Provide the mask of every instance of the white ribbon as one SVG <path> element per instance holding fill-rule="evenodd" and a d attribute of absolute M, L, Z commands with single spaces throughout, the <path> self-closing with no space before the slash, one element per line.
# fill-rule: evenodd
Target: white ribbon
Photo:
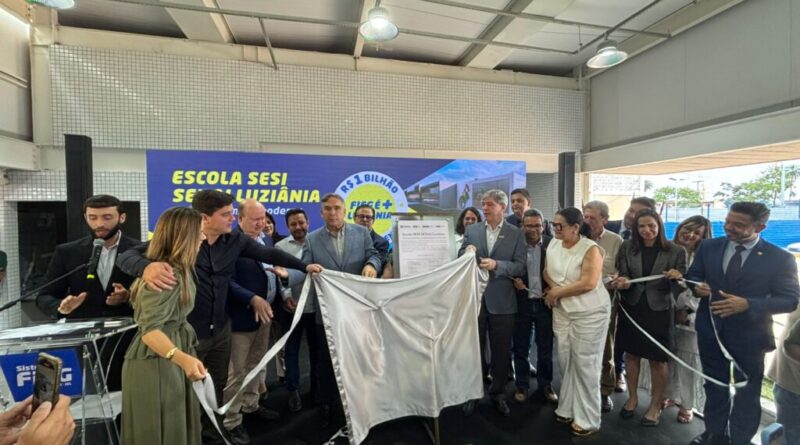
<path fill-rule="evenodd" d="M 308 296 L 312 277 L 308 274 L 304 283 L 301 294 L 294 313 L 290 327 L 286 333 L 279 339 L 275 343 L 265 354 L 260 361 L 245 377 L 235 395 L 222 407 L 218 407 L 218 401 L 216 400 L 214 384 L 211 378 L 207 377 L 202 380 L 193 382 L 192 387 L 201 405 L 209 419 L 218 431 L 227 444 L 230 444 L 219 426 L 214 413 L 223 415 L 228 411 L 235 400 L 244 390 L 247 385 L 258 375 L 260 371 L 266 367 L 268 363 L 284 346 L 290 336 L 302 317 L 302 309 Z"/>
<path fill-rule="evenodd" d="M 619 308 L 632 324 L 648 339 L 664 352 L 674 361 L 688 369 L 705 380 L 720 386 L 726 387 L 741 388 L 747 385 L 749 378 L 748 374 L 744 372 L 737 362 L 725 347 L 720 339 L 711 309 L 709 300 L 709 314 L 713 331 L 718 345 L 724 357 L 731 362 L 734 368 L 744 375 L 744 381 L 730 383 L 726 383 L 705 374 L 701 371 L 691 366 L 678 357 L 654 338 L 633 319 L 624 308 L 622 304 L 619 304 Z M 652 275 L 626 281 L 631 284 L 647 282 L 664 278 L 664 275 Z M 615 289 L 614 298 L 618 303 L 621 299 L 619 289 Z M 683 279 L 682 281 L 692 284 L 699 285 L 702 283 L 690 280 Z M 711 295 L 709 295 L 708 299 L 712 299 Z"/>

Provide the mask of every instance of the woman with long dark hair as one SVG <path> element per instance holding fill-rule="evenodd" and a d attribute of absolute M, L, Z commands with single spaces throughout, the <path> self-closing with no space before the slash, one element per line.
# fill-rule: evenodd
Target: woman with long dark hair
<path fill-rule="evenodd" d="M 457 250 L 461 246 L 466 227 L 472 224 L 483 221 L 482 220 L 481 214 L 477 208 L 473 207 L 467 207 L 461 212 L 456 221 L 455 231 L 456 235 L 455 244 Z"/>
<path fill-rule="evenodd" d="M 547 250 L 544 277 L 550 288 L 545 291 L 545 303 L 553 309 L 553 329 L 558 349 L 558 362 L 562 375 L 558 407 L 555 412 L 557 421 L 570 424 L 573 436 L 588 436 L 598 432 L 601 423 L 600 384 L 603 350 L 610 317 L 610 301 L 608 293 L 602 282 L 602 266 L 604 254 L 599 246 L 588 237 L 590 230 L 579 209 L 572 207 L 557 211 L 552 224 L 555 237 L 550 243 Z"/>
<path fill-rule="evenodd" d="M 132 286 L 130 301 L 134 309 L 134 319 L 138 326 L 138 331 L 125 356 L 122 373 L 122 402 L 124 414 L 122 418 L 122 443 L 129 445 L 201 445 L 200 406 L 191 388 L 191 382 L 203 379 L 208 374 L 201 361 L 196 358 L 195 347 L 197 340 L 194 330 L 185 317 L 194 308 L 195 288 L 194 264 L 201 244 L 205 238 L 201 230 L 201 214 L 189 207 L 175 207 L 167 210 L 160 216 L 145 255 L 151 261 L 167 262 L 173 269 L 177 283 L 171 291 L 151 291 L 142 279 L 137 279 Z"/>
<path fill-rule="evenodd" d="M 683 289 L 677 282 L 669 279 L 676 270 L 683 275 L 686 271 L 686 252 L 682 247 L 667 241 L 660 216 L 653 209 L 641 209 L 636 215 L 632 229 L 634 235 L 623 243 L 617 257 L 618 276 L 612 283 L 622 294 L 621 306 L 638 325 L 665 347 L 672 348 L 673 336 L 673 311 L 676 297 Z M 635 327 L 625 314 L 620 311 L 617 334 L 619 347 L 624 351 L 629 397 L 619 414 L 625 419 L 632 418 L 638 403 L 639 370 L 642 358 L 649 360 L 652 383 L 650 404 L 641 420 L 642 426 L 657 426 L 660 421 L 664 392 L 669 378 L 668 355 Z M 663 274 L 661 279 L 632 284 L 629 280 Z"/>
<path fill-rule="evenodd" d="M 691 290 L 686 289 L 677 298 L 675 309 L 675 334 L 674 338 L 675 354 L 682 360 L 697 369 L 701 369 L 697 340 L 697 334 L 694 328 L 695 313 L 700 300 L 694 296 Z M 677 418 L 678 423 L 690 423 L 693 418 L 693 408 L 698 404 L 696 395 L 702 391 L 702 379 L 691 371 L 676 363 L 671 363 L 670 368 L 670 379 L 666 392 L 668 404 L 676 404 L 680 406 Z M 711 222 L 699 214 L 686 219 L 680 223 L 676 229 L 673 242 L 686 250 L 688 255 L 688 263 L 687 268 L 691 265 L 695 252 L 702 241 L 713 237 Z"/>
<path fill-rule="evenodd" d="M 286 237 L 286 236 L 279 233 L 277 229 L 276 223 L 273 216 L 268 212 L 264 215 L 266 216 L 265 225 L 263 231 L 266 237 L 270 239 L 272 243 L 269 247 L 273 246 Z"/>

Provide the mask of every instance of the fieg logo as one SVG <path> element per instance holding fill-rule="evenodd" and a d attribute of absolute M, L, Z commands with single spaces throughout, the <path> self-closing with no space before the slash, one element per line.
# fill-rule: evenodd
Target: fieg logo
<path fill-rule="evenodd" d="M 16 382 L 16 387 L 22 387 L 32 382 L 33 384 L 36 367 L 35 365 L 21 365 L 16 368 L 17 375 Z M 62 368 L 61 377 L 61 386 L 70 386 L 73 379 L 73 375 L 72 368 L 68 368 Z"/>

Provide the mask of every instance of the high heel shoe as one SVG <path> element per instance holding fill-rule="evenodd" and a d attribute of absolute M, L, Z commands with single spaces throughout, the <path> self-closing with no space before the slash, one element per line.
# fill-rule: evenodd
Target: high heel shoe
<path fill-rule="evenodd" d="M 660 423 L 660 419 L 662 411 L 663 410 L 659 409 L 655 420 L 648 419 L 646 416 L 643 416 L 640 422 L 641 426 L 650 427 L 654 427 L 659 425 Z"/>

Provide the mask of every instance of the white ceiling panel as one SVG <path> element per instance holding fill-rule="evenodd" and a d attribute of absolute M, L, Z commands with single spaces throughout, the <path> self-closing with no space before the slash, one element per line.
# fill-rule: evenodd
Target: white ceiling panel
<path fill-rule="evenodd" d="M 164 9 L 147 6 L 111 2 L 99 0 L 77 0 L 74 8 L 58 11 L 58 20 L 61 25 L 76 27 L 171 37 L 184 37 L 183 33 L 175 22 Z"/>
<path fill-rule="evenodd" d="M 615 25 L 621 21 L 628 17 L 647 4 L 652 0 L 576 0 L 568 10 L 558 16 L 559 19 L 611 26 Z"/>
<path fill-rule="evenodd" d="M 377 45 L 375 44 L 365 43 L 363 56 L 423 62 L 427 63 L 454 64 L 469 47 L 469 43 L 465 43 L 440 39 L 434 39 L 410 35 L 401 35 L 395 40 Z"/>
<path fill-rule="evenodd" d="M 381 6 L 388 10 L 393 21 L 399 28 L 417 30 L 473 38 L 479 36 L 497 15 L 482 12 L 430 3 L 418 0 L 389 0 L 381 2 Z M 505 5 L 489 5 L 492 1 L 482 2 L 482 6 L 501 8 Z"/>
<path fill-rule="evenodd" d="M 649 27 L 679 10 L 684 7 L 696 2 L 693 0 L 661 0 L 660 2 L 630 21 L 625 26 L 632 29 L 637 29 L 641 30 Z"/>
<path fill-rule="evenodd" d="M 355 31 L 336 26 L 305 23 L 293 23 L 270 20 L 263 21 L 273 47 L 291 49 L 340 53 L 347 53 L 351 51 L 354 43 Z M 243 44 L 265 46 L 265 40 L 258 19 L 242 17 L 227 16 L 226 18 L 237 43 Z"/>

